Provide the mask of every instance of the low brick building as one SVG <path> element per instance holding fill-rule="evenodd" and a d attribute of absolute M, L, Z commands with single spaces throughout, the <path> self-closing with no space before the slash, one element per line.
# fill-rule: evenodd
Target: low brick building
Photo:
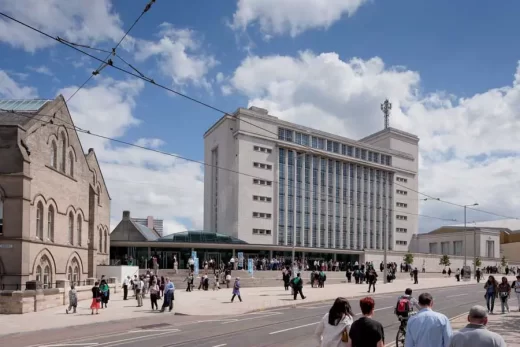
<path fill-rule="evenodd" d="M 94 150 L 90 148 L 85 155 L 63 96 L 59 96 L 54 100 L 0 100 L 0 289 L 10 290 L 23 289 L 28 281 L 41 281 L 46 288 L 53 287 L 56 281 L 66 279 L 76 283 L 96 276 L 96 265 L 108 264 L 110 211 L 110 198 Z"/>

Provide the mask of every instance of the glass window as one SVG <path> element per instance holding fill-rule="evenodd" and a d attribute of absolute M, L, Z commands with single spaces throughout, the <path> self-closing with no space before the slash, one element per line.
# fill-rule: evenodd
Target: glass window
<path fill-rule="evenodd" d="M 48 214 L 48 218 L 47 223 L 48 221 L 47 230 L 47 234 L 46 236 L 48 240 L 54 241 L 54 225 L 55 213 L 54 208 L 51 204 L 49 207 Z"/>
<path fill-rule="evenodd" d="M 99 230 L 99 245 L 98 252 L 101 253 L 103 248 L 102 245 L 103 247 L 103 235 L 102 230 Z"/>
<path fill-rule="evenodd" d="M 73 154 L 71 151 L 69 154 L 69 173 L 72 178 L 74 175 L 74 159 Z"/>
<path fill-rule="evenodd" d="M 74 228 L 73 230 L 74 224 L 74 218 L 72 212 L 69 214 L 68 227 L 68 240 L 71 245 L 75 244 L 74 243 Z"/>
<path fill-rule="evenodd" d="M 51 276 L 50 267 L 47 265 L 44 270 L 43 275 L 43 288 L 50 288 L 51 284 Z"/>
<path fill-rule="evenodd" d="M 56 169 L 57 169 L 57 146 L 55 141 L 53 140 L 51 144 L 51 166 Z"/>
<path fill-rule="evenodd" d="M 43 240 L 43 210 L 44 212 L 43 204 L 40 202 L 39 201 L 37 205 L 36 218 L 36 235 L 38 238 Z"/>
<path fill-rule="evenodd" d="M 82 219 L 81 215 L 78 215 L 77 220 L 77 231 L 78 245 L 81 246 L 82 244 Z"/>
<path fill-rule="evenodd" d="M 43 275 L 41 266 L 39 264 L 36 269 L 36 276 L 35 280 L 38 282 L 42 282 L 42 275 Z"/>
<path fill-rule="evenodd" d="M 62 154 L 60 170 L 64 173 L 65 173 L 66 163 L 66 139 L 64 134 L 62 132 L 61 137 L 61 146 Z"/>

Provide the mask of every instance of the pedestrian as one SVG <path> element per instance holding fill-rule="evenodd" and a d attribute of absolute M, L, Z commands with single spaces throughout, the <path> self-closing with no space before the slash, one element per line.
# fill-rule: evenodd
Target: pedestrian
<path fill-rule="evenodd" d="M 161 312 L 164 312 L 167 306 L 169 308 L 169 312 L 171 312 L 173 308 L 174 295 L 175 287 L 172 281 L 167 277 L 166 276 L 165 281 L 164 298 L 162 307 Z"/>
<path fill-rule="evenodd" d="M 374 313 L 375 304 L 374 299 L 370 297 L 367 297 L 360 300 L 360 307 L 363 316 L 354 322 L 352 324 L 349 331 L 350 342 L 352 346 L 384 347 L 385 336 L 382 324 L 372 318 Z"/>
<path fill-rule="evenodd" d="M 297 276 L 292 279 L 291 284 L 293 291 L 294 300 L 298 299 L 297 298 L 297 295 L 299 292 L 301 299 L 305 299 L 306 297 L 304 296 L 302 291 L 303 287 L 303 282 L 301 278 L 301 274 L 297 272 Z"/>
<path fill-rule="evenodd" d="M 194 277 L 192 272 L 190 272 L 185 279 L 184 282 L 187 282 L 187 285 L 186 292 L 190 292 L 193 290 L 191 290 L 193 286 Z"/>
<path fill-rule="evenodd" d="M 236 277 L 233 287 L 231 302 L 233 302 L 233 301 L 236 295 L 239 299 L 241 303 L 242 301 L 240 293 L 240 278 L 238 277 Z"/>
<path fill-rule="evenodd" d="M 371 267 L 368 272 L 368 276 L 367 276 L 369 284 L 368 291 L 368 293 L 370 293 L 370 289 L 373 288 L 373 292 L 375 292 L 376 287 L 375 287 L 377 279 L 378 276 L 376 271 Z"/>
<path fill-rule="evenodd" d="M 495 276 L 490 275 L 484 287 L 486 291 L 485 296 L 488 313 L 493 313 L 494 309 L 494 305 L 495 299 L 498 294 L 498 284 L 494 277 Z"/>
<path fill-rule="evenodd" d="M 68 293 L 69 299 L 69 305 L 66 311 L 67 315 L 73 308 L 73 313 L 76 313 L 77 305 L 77 292 L 76 292 L 74 284 L 72 284 L 70 289 Z"/>
<path fill-rule="evenodd" d="M 460 283 L 460 279 L 461 273 L 459 268 L 457 268 L 455 276 L 458 283 L 459 281 Z"/>
<path fill-rule="evenodd" d="M 107 305 L 109 300 L 109 296 L 110 290 L 109 292 L 109 287 L 105 279 L 103 278 L 100 283 L 99 290 L 100 288 L 101 296 L 101 308 L 107 308 Z"/>
<path fill-rule="evenodd" d="M 485 307 L 476 305 L 472 307 L 469 312 L 468 319 L 469 324 L 454 334 L 451 340 L 450 347 L 468 347 L 481 346 L 485 347 L 489 346 L 498 347 L 505 347 L 507 346 L 503 338 L 499 334 L 492 332 L 486 328 L 488 321 L 488 314 Z"/>
<path fill-rule="evenodd" d="M 143 305 L 143 292 L 144 284 L 142 280 L 142 279 L 138 278 L 136 282 L 136 293 L 137 307 L 142 307 Z"/>
<path fill-rule="evenodd" d="M 123 281 L 123 286 L 122 284 L 123 292 L 123 300 L 129 300 L 127 299 L 128 293 L 128 288 L 130 284 L 131 280 L 130 276 L 127 276 Z"/>
<path fill-rule="evenodd" d="M 158 309 L 158 306 L 157 301 L 159 297 L 160 293 L 160 288 L 156 281 L 153 281 L 150 287 L 150 298 L 152 310 Z"/>
<path fill-rule="evenodd" d="M 329 312 L 325 314 L 315 331 L 315 335 L 320 347 L 343 347 L 348 346 L 350 328 L 353 323 L 354 314 L 347 299 L 339 296 L 335 301 Z"/>
<path fill-rule="evenodd" d="M 91 309 L 91 314 L 93 315 L 95 310 L 96 315 L 98 312 L 101 305 L 101 293 L 99 287 L 99 282 L 96 281 L 94 286 L 93 286 L 91 290 L 92 292 L 92 302 L 90 307 Z"/>
<path fill-rule="evenodd" d="M 498 285 L 497 290 L 498 290 L 498 294 L 501 300 L 501 307 L 502 313 L 503 315 L 507 309 L 508 314 L 510 312 L 508 303 L 508 299 L 510 296 L 511 290 L 511 286 L 508 282 L 507 278 L 506 277 L 502 277 L 502 282 Z"/>
<path fill-rule="evenodd" d="M 287 291 L 289 288 L 291 277 L 291 272 L 289 268 L 290 267 L 286 267 L 282 272 L 282 276 L 284 284 L 285 291 Z"/>
<path fill-rule="evenodd" d="M 480 283 L 481 276 L 481 272 L 480 268 L 477 268 L 476 273 L 476 277 L 477 283 Z"/>
<path fill-rule="evenodd" d="M 418 284 L 418 271 L 417 266 L 412 272 L 413 276 L 414 284 Z"/>
<path fill-rule="evenodd" d="M 406 331 L 406 347 L 448 347 L 452 336 L 452 331 L 449 319 L 444 315 L 438 312 L 432 311 L 433 303 L 433 297 L 428 293 L 422 293 L 418 299 L 418 303 L 421 309 L 416 315 L 412 316 L 408 319 Z"/>
<path fill-rule="evenodd" d="M 519 310 L 520 312 L 520 275 L 519 273 L 516 277 L 516 279 L 513 283 L 512 286 L 512 290 L 513 288 L 516 295 L 518 303 Z"/>

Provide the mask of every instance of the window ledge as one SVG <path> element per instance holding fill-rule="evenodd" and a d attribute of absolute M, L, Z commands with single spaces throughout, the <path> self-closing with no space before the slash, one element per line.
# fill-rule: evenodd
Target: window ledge
<path fill-rule="evenodd" d="M 68 178 L 76 182 L 78 182 L 75 178 L 55 168 L 49 165 L 45 165 L 47 168 Z"/>

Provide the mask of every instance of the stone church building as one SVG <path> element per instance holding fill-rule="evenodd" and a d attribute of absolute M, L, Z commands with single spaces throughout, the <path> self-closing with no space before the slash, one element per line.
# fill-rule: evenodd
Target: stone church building
<path fill-rule="evenodd" d="M 96 276 L 96 266 L 109 263 L 109 252 L 110 198 L 94 150 L 84 152 L 64 98 L 60 95 L 54 100 L 0 100 L 0 289 L 10 290 L 23 289 L 28 281 L 40 281 L 46 289 L 53 287 L 56 281 L 66 279 L 72 282 L 79 282 Z"/>

